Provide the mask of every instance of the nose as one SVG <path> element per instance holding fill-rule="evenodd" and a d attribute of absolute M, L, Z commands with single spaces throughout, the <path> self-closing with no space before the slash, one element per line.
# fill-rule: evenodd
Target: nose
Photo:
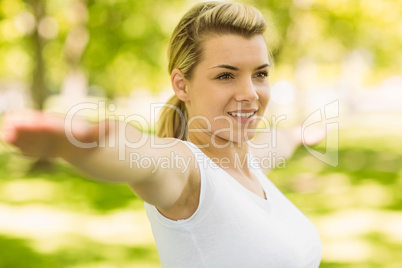
<path fill-rule="evenodd" d="M 258 100 L 259 97 L 256 91 L 256 89 L 251 78 L 247 78 L 249 79 L 244 79 L 240 84 L 239 82 L 238 88 L 235 95 L 235 100 L 238 102 L 252 102 L 256 100 Z"/>

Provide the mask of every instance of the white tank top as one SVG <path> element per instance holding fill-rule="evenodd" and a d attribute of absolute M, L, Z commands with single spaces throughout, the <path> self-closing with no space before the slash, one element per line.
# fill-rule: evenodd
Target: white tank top
<path fill-rule="evenodd" d="M 261 198 L 244 187 L 203 153 L 200 149 L 190 142 L 184 142 L 193 152 L 200 168 L 201 184 L 199 206 L 193 215 L 187 219 L 174 221 L 166 218 L 159 212 L 155 206 L 145 203 L 146 212 L 150 222 L 160 258 L 162 267 L 208 267 L 272 267 L 276 268 L 287 267 L 318 267 L 321 259 L 321 244 L 318 232 L 311 222 L 285 197 L 259 169 L 250 165 L 250 169 L 254 172 L 266 194 L 267 200 Z"/>

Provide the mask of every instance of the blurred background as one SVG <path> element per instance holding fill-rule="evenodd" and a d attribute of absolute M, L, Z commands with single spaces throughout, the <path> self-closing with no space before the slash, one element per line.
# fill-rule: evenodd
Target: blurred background
<path fill-rule="evenodd" d="M 278 126 L 285 128 L 303 125 L 307 119 L 318 111 L 335 124 L 336 141 L 327 139 L 312 148 L 323 153 L 330 151 L 336 159 L 329 164 L 301 146 L 283 167 L 272 171 L 268 176 L 316 225 L 321 235 L 323 246 L 322 267 L 400 267 L 402 260 L 402 123 L 402 2 L 398 0 L 252 0 L 244 2 L 258 7 L 268 21 L 267 42 L 275 61 L 271 76 L 272 98 L 268 108 L 270 116 L 287 116 Z M 189 0 L 0 0 L 0 120 L 4 113 L 27 108 L 40 109 L 63 114 L 81 102 L 97 103 L 104 100 L 110 105 L 105 113 L 128 115 L 136 113 L 152 123 L 154 113 L 150 107 L 150 103 L 163 103 L 173 93 L 170 87 L 166 53 L 170 34 L 186 10 L 199 1 Z M 12 148 L 0 143 L 0 267 L 75 267 L 161 267 L 141 201 L 125 186 L 94 183 L 63 162 L 42 163 L 19 157 Z M 79 113 L 89 119 L 99 119 L 98 111 L 83 110 Z"/>

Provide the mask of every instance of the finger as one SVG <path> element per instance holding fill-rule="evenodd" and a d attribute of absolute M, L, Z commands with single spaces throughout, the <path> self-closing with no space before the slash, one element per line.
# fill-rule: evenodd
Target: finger
<path fill-rule="evenodd" d="M 0 129 L 0 141 L 7 143 L 10 143 L 14 140 L 15 136 L 15 130 L 14 126 L 11 122 L 9 117 L 4 116 L 2 121 L 2 125 Z"/>

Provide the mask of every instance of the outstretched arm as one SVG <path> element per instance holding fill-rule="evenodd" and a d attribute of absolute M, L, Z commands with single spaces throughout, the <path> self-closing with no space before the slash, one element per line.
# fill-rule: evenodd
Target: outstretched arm
<path fill-rule="evenodd" d="M 284 159 L 290 158 L 298 147 L 304 143 L 305 145 L 310 146 L 318 143 L 325 138 L 325 129 L 320 127 L 309 127 L 309 131 L 303 132 L 301 126 L 288 129 L 282 129 L 276 128 L 269 131 L 265 130 L 256 134 L 255 138 L 250 142 L 250 150 L 254 156 L 260 159 L 269 158 L 269 160 L 264 162 L 270 164 L 270 166 L 263 165 L 261 167 L 264 173 L 266 173 L 275 168 L 274 164 L 277 163 Z"/>
<path fill-rule="evenodd" d="M 91 124 L 79 118 L 74 119 L 71 125 L 66 123 L 63 117 L 48 114 L 40 112 L 26 112 L 6 116 L 3 123 L 2 136 L 3 140 L 19 148 L 25 156 L 46 158 L 53 157 L 60 157 L 96 179 L 101 181 L 127 183 L 144 201 L 159 207 L 168 207 L 173 205 L 188 187 L 191 177 L 198 174 L 194 164 L 194 156 L 186 145 L 173 139 L 163 139 L 141 132 L 127 122 L 111 121 L 95 124 Z M 188 161 L 177 161 L 174 166 L 167 168 L 160 168 L 161 160 L 171 158 L 173 153 Z"/>

